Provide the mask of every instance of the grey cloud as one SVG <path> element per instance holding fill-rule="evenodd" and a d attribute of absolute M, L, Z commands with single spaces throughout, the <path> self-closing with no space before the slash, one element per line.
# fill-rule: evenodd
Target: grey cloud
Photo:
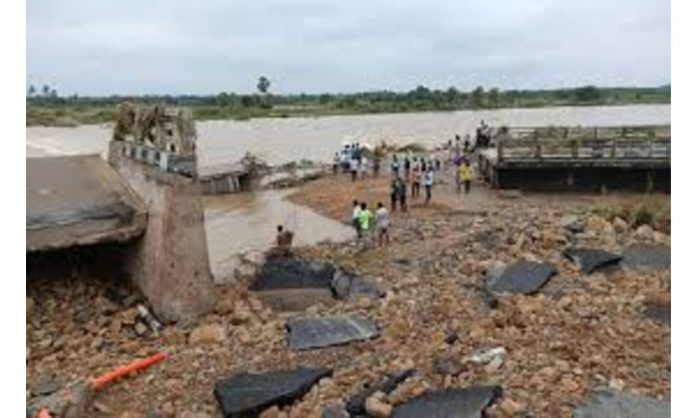
<path fill-rule="evenodd" d="M 404 90 L 421 83 L 444 89 L 450 85 L 467 90 L 479 85 L 507 88 L 541 88 L 592 83 L 602 85 L 655 85 L 670 81 L 670 37 L 669 2 L 662 0 L 587 0 L 580 2 L 553 0 L 422 1 L 418 0 L 384 1 L 367 0 L 227 1 L 220 0 L 120 1 L 27 0 L 27 73 L 29 83 L 53 83 L 62 93 L 97 94 L 126 93 L 213 93 L 221 91 L 251 92 L 260 73 L 271 78 L 275 92 L 360 91 L 385 88 Z"/>

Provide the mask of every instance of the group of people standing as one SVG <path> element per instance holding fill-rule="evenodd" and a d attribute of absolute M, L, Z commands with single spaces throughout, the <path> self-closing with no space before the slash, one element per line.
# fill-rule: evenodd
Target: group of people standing
<path fill-rule="evenodd" d="M 365 245 L 374 237 L 377 241 L 379 246 L 385 245 L 389 243 L 389 212 L 380 201 L 377 204 L 377 208 L 374 214 L 368 207 L 367 203 L 354 200 L 353 203 L 352 222 L 357 234 L 358 242 Z"/>
<path fill-rule="evenodd" d="M 370 163 L 371 163 L 373 176 L 377 176 L 379 172 L 379 166 L 380 162 L 378 157 L 373 157 L 370 161 L 364 153 L 359 143 L 358 142 L 349 145 L 345 145 L 343 151 L 334 153 L 333 168 L 334 174 L 338 174 L 340 167 L 345 172 L 346 170 L 350 172 L 352 181 L 356 181 L 359 177 L 364 179 L 367 175 Z"/>
<path fill-rule="evenodd" d="M 408 189 L 407 182 L 411 185 L 410 189 L 411 199 L 416 199 L 420 198 L 420 187 L 422 183 L 425 190 L 425 203 L 429 203 L 432 198 L 432 191 L 434 184 L 435 176 L 435 172 L 440 170 L 441 166 L 441 162 L 437 158 L 426 163 L 425 158 L 410 157 L 406 155 L 401 162 L 395 154 L 392 158 L 392 169 L 393 179 L 391 185 L 391 197 L 392 211 L 395 211 L 398 202 L 402 211 L 407 211 L 407 199 Z"/>

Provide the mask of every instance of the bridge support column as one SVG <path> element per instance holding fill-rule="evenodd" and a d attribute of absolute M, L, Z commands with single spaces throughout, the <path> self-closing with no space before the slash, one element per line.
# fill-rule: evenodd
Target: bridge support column
<path fill-rule="evenodd" d="M 120 174 L 147 207 L 147 225 L 145 234 L 135 243 L 126 261 L 126 269 L 130 274 L 134 283 L 148 300 L 158 317 L 166 322 L 190 320 L 211 310 L 214 304 L 213 282 L 209 264 L 203 212 L 198 182 L 194 178 L 162 170 L 160 166 L 148 164 L 130 158 L 124 150 L 127 146 L 123 141 L 111 141 L 108 161 Z"/>

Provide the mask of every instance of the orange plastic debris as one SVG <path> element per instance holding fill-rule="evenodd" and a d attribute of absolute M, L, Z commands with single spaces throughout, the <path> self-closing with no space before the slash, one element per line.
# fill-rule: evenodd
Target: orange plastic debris
<path fill-rule="evenodd" d="M 97 378 L 92 380 L 91 384 L 92 390 L 96 391 L 101 389 L 113 381 L 121 377 L 137 372 L 162 361 L 169 356 L 165 353 L 161 352 L 146 358 L 134 361 L 134 362 L 124 366 L 119 367 L 112 371 L 108 372 Z"/>
<path fill-rule="evenodd" d="M 41 409 L 36 416 L 36 418 L 52 418 L 48 409 L 44 408 L 45 409 Z"/>

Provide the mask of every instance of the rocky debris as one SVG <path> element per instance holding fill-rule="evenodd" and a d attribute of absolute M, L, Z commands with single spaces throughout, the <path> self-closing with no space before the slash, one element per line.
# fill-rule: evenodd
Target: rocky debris
<path fill-rule="evenodd" d="M 504 293 L 516 293 L 528 295 L 537 292 L 557 271 L 555 267 L 549 263 L 541 263 L 526 261 L 519 261 L 510 265 L 501 273 L 488 279 L 487 286 L 490 291 L 497 294 Z"/>
<path fill-rule="evenodd" d="M 250 285 L 249 289 L 255 291 L 300 288 L 329 288 L 331 284 L 335 270 L 333 266 L 327 263 L 318 263 L 305 260 L 297 256 L 292 255 L 290 256 L 271 256 L 267 258 L 261 267 L 254 282 Z"/>
<path fill-rule="evenodd" d="M 646 302 L 644 306 L 643 312 L 645 316 L 651 319 L 664 324 L 671 325 L 671 308 L 670 304 L 660 304 L 652 302 Z"/>
<path fill-rule="evenodd" d="M 568 248 L 563 251 L 563 255 L 567 258 L 571 260 L 579 266 L 584 274 L 590 274 L 598 269 L 612 265 L 616 265 L 621 259 L 621 256 L 602 250 L 597 249 L 577 248 Z"/>
<path fill-rule="evenodd" d="M 671 247 L 660 244 L 651 244 L 639 243 L 628 246 L 623 252 L 623 256 L 622 265 L 630 269 L 667 269 L 671 267 Z"/>
<path fill-rule="evenodd" d="M 367 297 L 373 299 L 377 299 L 384 296 L 385 292 L 374 284 L 355 274 L 349 273 L 340 269 L 335 269 L 331 283 L 331 288 L 335 298 L 342 300 L 356 300 L 363 297 Z"/>
<path fill-rule="evenodd" d="M 441 356 L 434 359 L 433 364 L 433 370 L 436 374 L 443 375 L 457 375 L 461 373 L 464 368 L 461 362 L 458 357 L 452 356 Z"/>
<path fill-rule="evenodd" d="M 510 398 L 506 397 L 496 405 L 497 409 L 503 414 L 503 416 L 512 418 L 521 416 L 526 410 L 525 406 L 517 402 Z"/>
<path fill-rule="evenodd" d="M 629 230 L 630 226 L 625 220 L 618 216 L 613 219 L 612 225 L 617 233 L 621 233 L 625 232 Z"/>
<path fill-rule="evenodd" d="M 507 356 L 507 351 L 504 347 L 500 346 L 495 348 L 477 350 L 467 357 L 467 361 L 477 364 L 487 364 L 493 362 L 504 361 Z"/>
<path fill-rule="evenodd" d="M 365 402 L 365 410 L 367 414 L 371 417 L 378 418 L 388 418 L 392 416 L 393 410 L 393 406 L 389 404 L 386 400 L 386 395 L 382 392 L 376 392 L 368 398 Z"/>
<path fill-rule="evenodd" d="M 510 199 L 517 199 L 521 197 L 522 197 L 522 192 L 519 190 L 514 189 L 511 189 L 507 190 L 500 190 L 498 193 L 499 196 L 503 198 Z"/>
<path fill-rule="evenodd" d="M 388 395 L 395 391 L 399 385 L 409 378 L 416 374 L 416 369 L 408 369 L 388 376 L 360 391 L 351 397 L 347 403 L 345 409 L 351 416 L 358 416 L 366 413 L 365 408 L 366 400 L 374 394 L 378 392 L 383 394 Z"/>
<path fill-rule="evenodd" d="M 303 317 L 289 319 L 286 325 L 288 332 L 288 344 L 291 349 L 298 350 L 303 350 L 344 344 L 356 341 L 361 341 L 373 338 L 379 335 L 379 329 L 376 323 L 368 319 L 359 316 L 337 315 L 317 318 Z"/>
<path fill-rule="evenodd" d="M 332 369 L 297 368 L 297 369 L 276 371 L 260 374 L 241 373 L 215 383 L 214 394 L 220 405 L 224 418 L 240 418 L 257 415 L 266 409 L 275 405 L 281 407 L 289 404 L 301 397 L 311 389 L 319 380 L 332 374 Z"/>
<path fill-rule="evenodd" d="M 333 404 L 335 405 L 330 405 L 325 407 L 322 412 L 321 418 L 349 418 L 350 416 L 341 405 Z"/>
<path fill-rule="evenodd" d="M 27 403 L 27 415 L 32 417 L 36 416 L 41 409 L 48 409 L 52 416 L 63 417 L 80 417 L 86 414 L 93 397 L 90 382 L 83 380 L 77 380 L 45 396 L 41 396 L 33 398 Z"/>
<path fill-rule="evenodd" d="M 420 418 L 424 417 L 437 418 L 481 418 L 484 412 L 501 394 L 501 388 L 490 386 L 481 386 L 462 389 L 446 389 L 424 394 L 396 407 L 394 411 L 394 418 Z"/>
<path fill-rule="evenodd" d="M 576 234 L 584 232 L 585 228 L 585 223 L 579 216 L 575 215 L 565 215 L 560 219 L 559 223 L 561 227 L 570 232 Z"/>
<path fill-rule="evenodd" d="M 189 343 L 194 345 L 203 344 L 219 344 L 226 340 L 226 332 L 224 326 L 213 324 L 203 325 L 196 328 L 192 331 L 189 337 Z"/>
<path fill-rule="evenodd" d="M 44 396 L 49 395 L 59 390 L 61 386 L 59 382 L 52 377 L 46 377 L 39 380 L 35 383 L 31 384 L 30 389 L 32 396 Z"/>
<path fill-rule="evenodd" d="M 670 417 L 670 402 L 621 392 L 613 390 L 600 390 L 595 392 L 585 406 L 580 407 L 575 410 L 573 414 L 573 418 L 666 418 Z"/>
<path fill-rule="evenodd" d="M 650 226 L 643 224 L 645 225 L 640 225 L 635 231 L 633 235 L 637 239 L 643 241 L 651 241 L 654 237 L 654 231 Z"/>

